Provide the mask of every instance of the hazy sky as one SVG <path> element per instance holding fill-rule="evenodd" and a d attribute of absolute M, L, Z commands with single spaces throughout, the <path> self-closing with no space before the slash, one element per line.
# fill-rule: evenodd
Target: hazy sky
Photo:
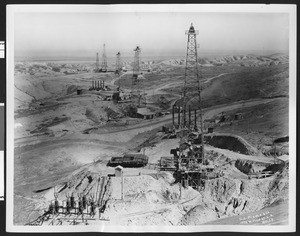
<path fill-rule="evenodd" d="M 26 54 L 53 54 L 57 53 L 82 55 L 97 51 L 101 53 L 103 43 L 105 43 L 109 55 L 121 51 L 127 53 L 132 51 L 136 45 L 140 45 L 144 52 L 185 51 L 187 39 L 185 32 L 193 21 L 195 29 L 200 31 L 197 39 L 201 50 L 280 50 L 288 50 L 289 33 L 288 24 L 288 14 L 280 13 L 161 13 L 132 13 L 128 12 L 118 13 L 15 13 L 15 55 Z"/>

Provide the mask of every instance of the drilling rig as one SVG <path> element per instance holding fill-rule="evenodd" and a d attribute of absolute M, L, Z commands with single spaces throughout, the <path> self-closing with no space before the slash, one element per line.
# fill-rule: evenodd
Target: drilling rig
<path fill-rule="evenodd" d="M 107 72 L 107 59 L 105 47 L 105 44 L 103 44 L 103 49 L 102 60 L 100 72 L 105 72 L 103 73 Z"/>
<path fill-rule="evenodd" d="M 116 63 L 115 74 L 120 75 L 122 71 L 121 55 L 121 54 L 119 51 L 116 55 L 117 56 L 116 59 Z"/>
<path fill-rule="evenodd" d="M 95 68 L 95 72 L 99 72 L 99 56 L 97 52 L 96 55 L 96 59 Z"/>
<path fill-rule="evenodd" d="M 174 161 L 176 169 L 174 173 L 177 181 L 182 183 L 183 186 L 190 186 L 199 190 L 203 184 L 203 180 L 208 178 L 214 174 L 214 167 L 209 165 L 209 161 L 205 159 L 203 133 L 204 135 L 203 129 L 201 89 L 200 81 L 201 77 L 200 71 L 198 67 L 198 57 L 197 50 L 198 46 L 196 36 L 199 34 L 192 23 L 190 27 L 185 33 L 188 37 L 187 43 L 186 66 L 185 64 L 184 84 L 182 90 L 182 97 L 172 106 L 172 115 L 173 127 L 177 129 L 177 133 L 180 138 L 179 148 L 170 150 L 174 155 Z M 178 123 L 175 122 L 175 114 L 178 113 Z"/>
<path fill-rule="evenodd" d="M 135 55 L 134 54 L 133 71 L 132 81 L 131 92 L 131 99 L 134 105 L 138 107 L 145 107 L 146 105 L 146 98 L 144 88 L 142 81 L 141 71 L 140 64 L 141 64 L 140 57 L 141 50 L 139 46 L 138 46 L 134 49 Z"/>

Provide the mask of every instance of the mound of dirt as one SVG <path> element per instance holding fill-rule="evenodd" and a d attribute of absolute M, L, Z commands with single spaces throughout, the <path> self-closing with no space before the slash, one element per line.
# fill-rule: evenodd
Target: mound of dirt
<path fill-rule="evenodd" d="M 46 98 L 51 96 L 51 93 L 45 91 L 42 82 L 33 79 L 27 76 L 20 78 L 17 75 L 15 81 L 14 87 L 15 85 L 15 92 L 16 90 L 15 98 L 18 100 L 26 102 L 30 102 L 32 100 L 36 100 Z"/>
<path fill-rule="evenodd" d="M 87 109 L 86 107 L 86 114 L 85 112 L 86 117 L 95 123 L 100 123 L 103 119 L 104 118 L 97 113 L 97 112 L 92 109 L 88 107 Z"/>
<path fill-rule="evenodd" d="M 180 184 L 174 184 L 174 179 L 170 173 L 158 173 L 151 175 L 129 176 L 124 178 L 124 201 L 120 200 L 121 194 L 121 183 L 120 178 L 112 178 L 112 184 L 109 189 L 112 191 L 110 199 L 107 204 L 105 215 L 109 216 L 112 221 L 116 219 L 119 225 L 178 225 L 181 218 L 185 213 L 185 212 L 190 210 L 201 197 L 199 192 L 196 191 L 191 188 L 180 188 Z"/>
<path fill-rule="evenodd" d="M 239 136 L 222 134 L 213 134 L 209 135 L 206 135 L 205 138 L 206 143 L 212 146 L 223 149 L 227 149 L 236 152 L 247 155 L 254 155 L 258 154 L 258 150 L 252 146 L 245 140 Z"/>
<path fill-rule="evenodd" d="M 211 225 L 277 225 L 275 224 L 280 225 L 288 224 L 288 202 L 280 201 L 276 202 L 276 203 L 271 205 L 271 206 L 258 211 L 253 212 L 225 218 L 214 221 L 211 221 L 204 224 Z"/>
<path fill-rule="evenodd" d="M 207 207 L 200 205 L 198 205 L 192 209 L 185 215 L 181 221 L 181 224 L 184 225 L 199 225 L 204 223 L 208 221 L 212 221 L 218 219 L 218 214 L 213 210 Z"/>
<path fill-rule="evenodd" d="M 288 180 L 286 175 L 283 174 L 277 175 L 268 178 L 257 180 L 240 180 L 236 179 L 220 178 L 206 181 L 204 190 L 202 191 L 203 195 L 203 201 L 205 205 L 201 204 L 193 209 L 193 211 L 186 214 L 182 221 L 191 225 L 207 222 L 216 218 L 225 218 L 231 216 L 243 214 L 261 210 L 262 209 L 270 206 L 279 202 L 284 202 L 288 200 Z M 198 215 L 206 217 L 208 219 L 198 219 Z M 216 217 L 212 210 L 214 210 L 218 217 Z"/>

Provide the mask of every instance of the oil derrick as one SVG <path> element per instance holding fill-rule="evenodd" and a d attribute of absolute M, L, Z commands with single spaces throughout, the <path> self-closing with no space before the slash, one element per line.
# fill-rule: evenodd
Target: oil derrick
<path fill-rule="evenodd" d="M 95 71 L 95 72 L 99 72 L 99 56 L 97 52 L 96 55 L 96 61 L 95 68 L 96 66 Z"/>
<path fill-rule="evenodd" d="M 134 104 L 138 107 L 145 107 L 146 105 L 146 101 L 145 92 L 142 83 L 141 79 L 140 64 L 140 54 L 141 50 L 139 46 L 137 46 L 135 50 L 134 48 L 135 56 L 134 54 L 133 71 L 132 83 L 131 92 L 131 98 Z"/>
<path fill-rule="evenodd" d="M 119 75 L 120 74 L 122 70 L 121 57 L 121 53 L 119 52 L 115 55 L 117 56 L 116 61 L 116 68 L 115 73 Z"/>
<path fill-rule="evenodd" d="M 121 53 L 119 52 L 115 55 L 117 56 L 116 59 L 116 66 L 115 73 L 117 76 L 118 77 L 120 76 L 122 71 L 121 58 Z M 117 89 L 119 92 L 120 88 L 120 78 L 118 78 L 118 87 Z"/>
<path fill-rule="evenodd" d="M 107 72 L 107 59 L 105 47 L 105 44 L 103 44 L 103 52 L 102 57 L 101 70 L 99 71 L 103 72 Z"/>
<path fill-rule="evenodd" d="M 204 156 L 203 128 L 201 97 L 200 76 L 200 72 L 198 68 L 198 63 L 197 46 L 196 35 L 199 33 L 194 28 L 192 23 L 189 30 L 185 32 L 188 37 L 187 45 L 186 64 L 185 69 L 184 84 L 182 92 L 182 98 L 178 101 L 177 105 L 178 115 L 178 120 L 179 126 L 181 130 L 181 138 L 180 145 L 181 153 L 180 157 L 184 162 L 183 158 L 187 158 L 186 162 L 190 162 L 192 160 L 198 163 L 202 162 L 203 165 L 205 163 Z M 192 131 L 198 131 L 197 122 L 197 111 L 200 117 L 200 134 L 195 139 L 195 137 L 190 140 L 192 136 L 196 134 Z M 185 149 L 186 151 L 186 143 L 190 142 L 190 150 L 186 155 L 182 154 Z M 193 120 L 192 115 L 195 115 Z M 182 117 L 180 122 L 180 116 Z M 174 116 L 173 121 L 174 123 Z M 174 109 L 173 112 L 174 115 Z"/>
<path fill-rule="evenodd" d="M 179 130 L 178 134 L 180 138 L 179 148 L 173 149 L 172 150 L 174 157 L 174 162 L 176 181 L 181 183 L 183 187 L 189 186 L 200 191 L 204 188 L 206 179 L 219 177 L 214 172 L 214 166 L 209 165 L 204 155 L 203 128 L 201 96 L 200 77 L 200 72 L 198 68 L 198 61 L 196 36 L 198 33 L 191 24 L 190 29 L 185 33 L 188 37 L 187 45 L 186 64 L 185 68 L 184 85 L 182 91 L 182 98 L 173 105 L 172 116 L 173 124 L 175 128 L 175 112 L 178 112 L 178 126 Z M 200 122 L 200 132 L 198 132 L 197 121 L 197 113 L 199 114 Z"/>

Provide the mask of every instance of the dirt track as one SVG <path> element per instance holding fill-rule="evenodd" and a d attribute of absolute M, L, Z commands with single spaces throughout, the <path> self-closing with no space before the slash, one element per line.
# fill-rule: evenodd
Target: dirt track
<path fill-rule="evenodd" d="M 97 130 L 94 134 L 73 134 L 67 135 L 63 137 L 37 137 L 23 138 L 15 140 L 15 147 L 19 147 L 28 145 L 32 145 L 30 149 L 38 148 L 41 144 L 43 147 L 48 146 L 54 147 L 58 145 L 77 142 L 90 143 L 95 143 L 100 144 L 106 146 L 119 146 L 119 142 L 114 145 L 112 143 L 106 144 L 104 143 L 109 142 L 116 142 L 116 137 L 118 141 L 118 133 L 123 135 L 122 136 L 126 137 L 123 141 L 127 142 L 137 134 L 143 132 L 155 129 L 167 124 L 171 123 L 172 119 L 172 115 L 167 115 L 164 117 L 158 118 L 158 120 L 151 120 L 143 122 L 142 123 L 130 126 L 126 126 L 125 128 L 121 128 L 117 131 L 112 131 L 108 129 L 101 129 Z M 235 109 L 241 106 L 246 107 L 254 106 L 260 104 L 267 103 L 279 99 L 286 99 L 284 98 L 272 98 L 268 99 L 258 99 L 247 101 L 241 101 L 230 104 L 224 105 L 220 105 L 204 109 L 204 114 L 203 118 L 206 119 L 218 114 L 224 112 Z M 177 116 L 175 115 L 175 121 Z"/>

